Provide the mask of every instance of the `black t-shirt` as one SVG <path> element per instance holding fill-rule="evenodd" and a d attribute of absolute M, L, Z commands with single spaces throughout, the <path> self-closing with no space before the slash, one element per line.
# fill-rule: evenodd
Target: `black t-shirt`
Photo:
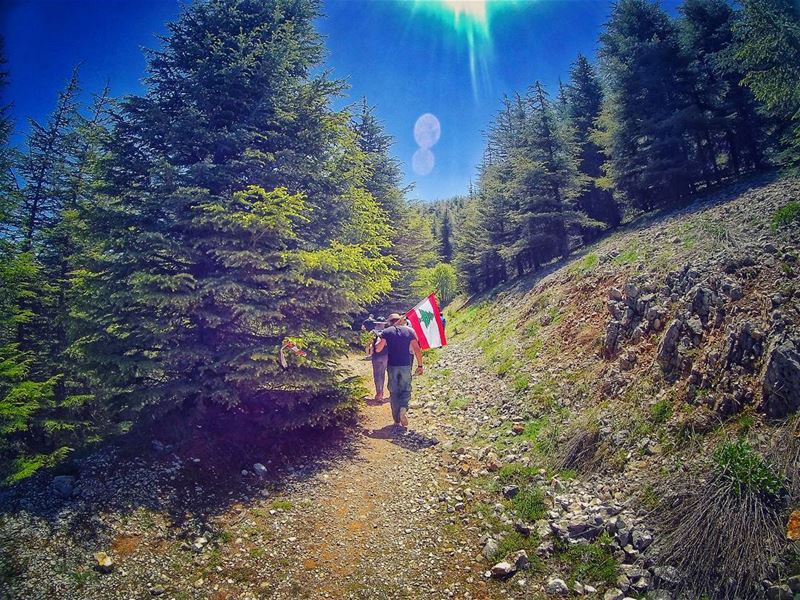
<path fill-rule="evenodd" d="M 388 366 L 408 366 L 413 364 L 413 358 L 410 347 L 411 342 L 416 339 L 413 329 L 407 326 L 389 326 L 381 332 L 381 336 L 386 340 L 388 351 Z"/>

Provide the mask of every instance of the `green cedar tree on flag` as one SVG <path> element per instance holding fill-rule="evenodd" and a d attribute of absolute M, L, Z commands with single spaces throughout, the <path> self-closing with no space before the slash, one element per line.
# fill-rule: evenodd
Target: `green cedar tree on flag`
<path fill-rule="evenodd" d="M 406 317 L 416 334 L 421 348 L 424 349 L 441 347 L 446 345 L 446 341 L 444 327 L 435 294 L 431 294 L 411 310 L 406 313 Z"/>

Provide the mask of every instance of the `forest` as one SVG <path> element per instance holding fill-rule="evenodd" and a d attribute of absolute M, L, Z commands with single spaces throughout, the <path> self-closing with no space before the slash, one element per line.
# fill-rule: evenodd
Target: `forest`
<path fill-rule="evenodd" d="M 412 202 L 388 137 L 367 100 L 335 110 L 346 85 L 320 70 L 326 48 L 314 25 L 323 8 L 318 0 L 209 0 L 190 4 L 170 27 L 161 48 L 149 51 L 145 94 L 117 98 L 97 89 L 91 105 L 80 104 L 81 74 L 77 66 L 46 122 L 31 122 L 25 145 L 10 144 L 14 126 L 6 102 L 0 117 L 0 467 L 5 483 L 19 481 L 83 448 L 175 411 L 257 404 L 264 407 L 263 425 L 276 431 L 328 426 L 353 418 L 356 392 L 340 372 L 339 360 L 358 337 L 352 324 L 367 312 L 410 305 L 426 290 L 437 290 L 445 302 L 459 289 L 472 294 L 541 268 L 607 233 L 635 214 L 691 203 L 694 195 L 759 171 L 800 169 L 800 8 L 791 0 L 685 0 L 676 19 L 649 0 L 617 1 L 600 39 L 597 57 L 578 56 L 560 88 L 551 93 L 539 82 L 503 101 L 487 133 L 485 153 L 469 195 L 427 206 Z M 307 352 L 285 370 L 275 360 L 279 347 L 292 340 Z M 0 88 L 15 74 L 2 70 Z"/>

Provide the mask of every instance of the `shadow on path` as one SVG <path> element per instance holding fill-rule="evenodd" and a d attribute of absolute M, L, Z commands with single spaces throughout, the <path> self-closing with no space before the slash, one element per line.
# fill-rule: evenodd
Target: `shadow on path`
<path fill-rule="evenodd" d="M 438 439 L 426 435 L 411 429 L 405 429 L 401 427 L 393 425 L 387 425 L 379 429 L 364 429 L 364 436 L 375 439 L 387 440 L 405 449 L 417 452 L 435 445 L 439 443 Z"/>

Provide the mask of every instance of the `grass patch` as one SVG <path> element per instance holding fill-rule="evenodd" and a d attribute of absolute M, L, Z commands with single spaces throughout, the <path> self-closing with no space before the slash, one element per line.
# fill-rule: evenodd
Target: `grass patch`
<path fill-rule="evenodd" d="M 528 521 L 535 521 L 541 518 L 546 514 L 547 508 L 547 503 L 545 493 L 538 487 L 534 486 L 530 486 L 520 490 L 517 494 L 511 501 L 512 507 L 518 515 Z"/>
<path fill-rule="evenodd" d="M 499 542 L 498 550 L 491 557 L 492 563 L 502 560 L 508 555 L 523 549 L 527 552 L 530 563 L 529 569 L 534 572 L 540 571 L 542 564 L 536 553 L 536 549 L 540 542 L 539 537 L 533 534 L 526 537 L 515 531 L 510 531 Z"/>
<path fill-rule="evenodd" d="M 513 388 L 516 393 L 520 393 L 527 389 L 530 383 L 530 380 L 528 376 L 523 374 L 519 374 L 514 377 L 512 383 Z"/>
<path fill-rule="evenodd" d="M 633 246 L 629 246 L 621 251 L 612 261 L 616 265 L 626 265 L 638 261 L 639 255 L 637 248 Z"/>
<path fill-rule="evenodd" d="M 275 510 L 289 510 L 293 508 L 292 502 L 285 500 L 274 500 L 270 503 L 270 507 Z"/>
<path fill-rule="evenodd" d="M 800 220 L 800 202 L 795 201 L 791 201 L 774 212 L 772 219 L 772 227 L 774 231 L 781 227 L 791 224 L 792 222 Z"/>
<path fill-rule="evenodd" d="M 614 585 L 619 575 L 619 566 L 610 549 L 611 539 L 605 532 L 594 543 L 569 545 L 559 541 L 557 557 L 569 569 L 568 582 L 571 586 L 576 580 L 585 583 L 604 583 L 608 585 Z"/>
<path fill-rule="evenodd" d="M 671 418 L 673 411 L 671 403 L 668 400 L 664 399 L 658 401 L 650 407 L 650 419 L 655 424 L 662 424 L 666 422 Z"/>
<path fill-rule="evenodd" d="M 502 466 L 498 473 L 500 480 L 503 484 L 512 484 L 521 485 L 526 484 L 534 479 L 538 473 L 538 469 L 524 466 L 518 463 L 510 463 Z"/>
<path fill-rule="evenodd" d="M 590 253 L 585 255 L 582 259 L 573 263 L 568 270 L 569 272 L 584 275 L 588 274 L 596 268 L 599 263 L 599 256 L 595 253 Z"/>
<path fill-rule="evenodd" d="M 465 408 L 471 403 L 472 399 L 467 397 L 461 397 L 453 399 L 448 403 L 448 407 L 452 410 L 460 410 Z"/>

